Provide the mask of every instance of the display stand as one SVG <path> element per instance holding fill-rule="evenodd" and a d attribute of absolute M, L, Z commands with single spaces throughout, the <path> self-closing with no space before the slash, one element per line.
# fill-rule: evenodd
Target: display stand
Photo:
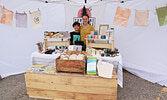
<path fill-rule="evenodd" d="M 115 39 L 91 39 L 85 38 L 86 40 L 86 47 L 89 48 L 94 48 L 92 47 L 97 48 L 105 48 L 113 50 L 115 49 Z M 95 41 L 96 40 L 103 40 L 112 41 L 112 43 L 94 43 L 91 41 Z"/>
<path fill-rule="evenodd" d="M 69 46 L 70 44 L 69 38 L 67 41 L 48 41 L 48 39 L 58 39 L 56 38 L 49 38 L 45 37 L 44 40 L 44 42 L 45 52 L 47 48 L 51 46 Z M 59 39 L 64 40 L 62 38 Z"/>
<path fill-rule="evenodd" d="M 26 83 L 27 93 L 30 97 L 57 100 L 116 100 L 117 98 L 117 83 L 118 83 L 116 71 L 114 69 L 113 72 L 113 77 L 110 79 L 104 78 L 94 75 L 86 75 L 71 73 L 60 73 L 50 74 L 38 73 L 26 72 L 25 75 L 25 79 Z"/>

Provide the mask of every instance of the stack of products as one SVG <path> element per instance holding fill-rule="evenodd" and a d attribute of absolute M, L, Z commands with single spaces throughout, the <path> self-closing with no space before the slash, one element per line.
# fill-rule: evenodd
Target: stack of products
<path fill-rule="evenodd" d="M 47 54 L 54 54 L 66 52 L 68 48 L 67 46 L 55 46 L 55 49 L 51 48 L 46 50 L 44 53 Z"/>
<path fill-rule="evenodd" d="M 80 45 L 69 45 L 68 50 L 71 51 L 82 51 L 82 46 Z"/>
<path fill-rule="evenodd" d="M 27 72 L 40 73 L 45 73 L 54 74 L 56 71 L 56 67 L 55 66 L 51 66 L 39 65 L 33 65 L 29 68 L 28 68 Z"/>
<path fill-rule="evenodd" d="M 90 54 L 99 56 L 104 53 L 104 50 L 102 49 L 98 49 L 90 48 L 86 48 L 86 52 L 88 52 Z"/>
<path fill-rule="evenodd" d="M 109 49 L 100 49 L 90 48 L 86 48 L 86 52 L 88 52 L 88 53 L 93 55 L 100 56 L 113 57 L 117 56 L 119 54 L 118 49 L 114 48 L 116 49 L 113 51 Z"/>
<path fill-rule="evenodd" d="M 115 48 L 114 51 L 109 49 L 104 49 L 104 54 L 101 54 L 101 56 L 112 57 L 118 56 L 118 53 L 119 55 L 118 49 Z"/>
<path fill-rule="evenodd" d="M 59 72 L 72 72 L 83 73 L 84 75 L 85 71 L 86 57 L 84 53 L 81 52 L 83 51 L 67 51 L 66 53 L 62 53 L 56 60 L 56 70 Z"/>
<path fill-rule="evenodd" d="M 76 55 L 78 54 L 69 54 L 71 55 L 64 53 L 62 55 L 61 53 L 60 59 L 63 60 L 83 60 L 85 56 L 86 55 L 80 54 Z"/>
<path fill-rule="evenodd" d="M 114 38 L 114 28 L 110 28 L 112 29 L 105 31 L 107 32 L 100 35 L 98 35 L 98 32 L 94 31 L 96 32 L 92 31 L 90 33 L 90 35 L 86 35 L 85 39 L 86 38 L 91 39 L 110 39 Z"/>
<path fill-rule="evenodd" d="M 58 39 L 63 38 L 70 38 L 70 36 L 68 32 L 69 31 L 63 32 L 51 32 L 45 31 L 44 34 L 45 38 L 54 38 Z"/>

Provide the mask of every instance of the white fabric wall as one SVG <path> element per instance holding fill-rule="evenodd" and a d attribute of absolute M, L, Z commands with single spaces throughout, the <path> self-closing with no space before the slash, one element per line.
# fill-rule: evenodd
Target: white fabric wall
<path fill-rule="evenodd" d="M 48 30 L 49 31 L 62 31 L 65 29 L 65 25 L 64 4 L 53 4 L 55 3 L 50 4 L 46 4 L 42 2 L 29 0 L 5 0 L 0 2 L 1 5 L 5 5 L 6 8 L 15 12 L 16 11 L 21 12 L 26 11 L 28 14 L 29 10 L 34 11 L 35 11 L 39 8 L 40 8 L 42 16 L 43 25 L 44 25 L 42 28 L 38 29 L 32 29 L 29 13 L 28 16 L 28 27 L 26 28 L 17 28 L 15 24 L 15 19 L 14 17 L 13 25 L 12 27 L 1 24 L 0 25 L 0 76 L 1 74 L 3 78 L 9 75 L 17 74 L 23 72 L 25 72 L 31 64 L 31 53 L 38 50 L 37 49 L 36 43 L 39 41 L 43 41 L 43 35 L 44 31 Z"/>
<path fill-rule="evenodd" d="M 110 24 L 110 26 L 115 28 L 116 46 L 119 50 L 123 58 L 124 68 L 128 70 L 136 75 L 141 77 L 152 82 L 157 82 L 162 85 L 167 85 L 167 69 L 167 64 L 166 60 L 167 52 L 166 54 L 167 48 L 167 44 L 166 46 L 167 41 L 166 36 L 167 38 L 167 25 L 159 27 L 158 21 L 157 14 L 156 16 L 155 6 L 159 7 L 167 5 L 167 0 L 132 0 L 127 2 L 123 4 L 116 2 L 111 3 L 107 4 L 106 8 L 106 12 L 103 24 Z M 0 53 L 0 74 L 3 77 L 14 74 L 25 72 L 27 68 L 31 65 L 31 53 L 37 50 L 35 43 L 42 40 L 43 36 L 43 32 L 46 30 L 50 31 L 54 31 L 65 30 L 65 23 L 64 4 L 58 4 L 52 3 L 44 4 L 46 3 L 41 3 L 37 0 L 5 0 L 0 2 L 1 5 L 4 4 L 6 8 L 7 8 L 13 11 L 17 10 L 18 12 L 23 11 L 29 12 L 29 10 L 35 11 L 40 7 L 42 15 L 42 20 L 44 24 L 43 28 L 32 30 L 30 21 L 28 18 L 28 28 L 24 29 L 15 27 L 15 18 L 12 27 L 0 24 L 0 48 L 1 46 Z M 131 8 L 131 14 L 128 25 L 127 27 L 122 27 L 114 25 L 113 26 L 113 22 L 116 10 L 118 6 L 125 8 Z M 145 10 L 148 8 L 150 11 L 149 22 L 149 26 L 145 27 L 139 26 L 134 26 L 135 9 L 141 10 Z M 28 17 L 29 19 L 29 14 Z"/>
<path fill-rule="evenodd" d="M 108 4 L 106 11 L 105 23 L 111 24 L 110 25 L 110 26 L 115 28 L 116 42 L 116 47 L 120 49 L 119 50 L 123 57 L 123 60 L 124 68 L 138 76 L 143 78 L 152 82 L 157 82 L 160 84 L 165 85 L 165 83 L 167 87 L 167 83 L 162 82 L 162 80 L 167 80 L 167 61 L 166 59 L 167 55 L 166 50 L 167 52 L 167 44 L 166 46 L 167 41 L 166 36 L 167 38 L 167 25 L 165 26 L 159 26 L 158 20 L 155 7 L 162 7 L 166 5 L 167 4 L 167 0 L 134 0 L 132 1 L 126 2 L 125 4 L 117 3 Z M 131 9 L 131 15 L 127 27 L 122 27 L 114 25 L 113 22 L 116 10 L 118 6 Z M 149 17 L 149 25 L 145 27 L 143 26 L 134 26 L 135 10 L 135 9 L 140 10 L 146 10 L 147 8 L 150 10 Z"/>

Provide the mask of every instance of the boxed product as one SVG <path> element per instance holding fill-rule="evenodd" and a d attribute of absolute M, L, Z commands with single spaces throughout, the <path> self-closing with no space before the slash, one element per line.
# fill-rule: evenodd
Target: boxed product
<path fill-rule="evenodd" d="M 95 57 L 88 57 L 87 62 L 87 74 L 92 75 L 98 74 L 97 73 L 96 69 L 97 63 L 97 58 Z"/>

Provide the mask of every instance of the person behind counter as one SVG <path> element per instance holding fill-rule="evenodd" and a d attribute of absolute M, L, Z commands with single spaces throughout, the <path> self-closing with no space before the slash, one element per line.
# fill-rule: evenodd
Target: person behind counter
<path fill-rule="evenodd" d="M 80 23 L 78 22 L 74 22 L 72 26 L 73 26 L 74 30 L 74 31 L 70 33 L 70 37 L 71 37 L 70 41 L 70 45 L 81 45 L 82 46 L 82 50 L 85 50 L 83 41 L 81 41 L 80 30 Z"/>
<path fill-rule="evenodd" d="M 71 37 L 70 41 L 70 45 L 75 45 L 76 40 L 77 41 L 80 41 L 80 37 L 81 39 L 80 34 L 80 23 L 78 22 L 74 22 L 72 26 L 73 26 L 74 30 L 74 31 L 70 33 L 70 37 Z"/>
<path fill-rule="evenodd" d="M 84 15 L 82 16 L 83 24 L 80 28 L 81 40 L 82 41 L 84 41 L 84 45 L 86 45 L 86 43 L 85 36 L 90 34 L 91 31 L 95 31 L 94 27 L 89 24 L 89 16 L 88 15 Z"/>

